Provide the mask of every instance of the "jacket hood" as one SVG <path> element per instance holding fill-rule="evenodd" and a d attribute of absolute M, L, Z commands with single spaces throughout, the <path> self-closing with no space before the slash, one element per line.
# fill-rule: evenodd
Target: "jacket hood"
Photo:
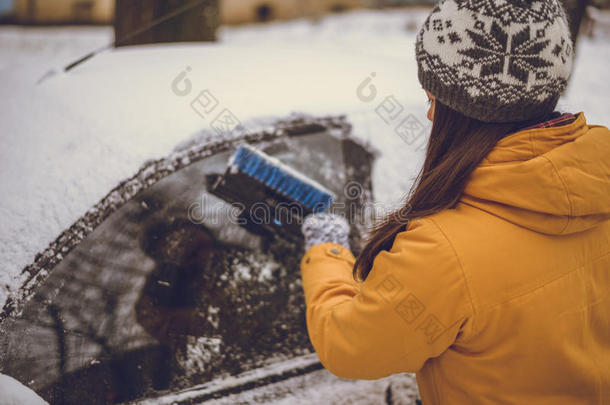
<path fill-rule="evenodd" d="M 610 218 L 610 130 L 600 125 L 587 125 L 584 113 L 580 112 L 571 124 L 549 128 L 536 128 L 514 133 L 502 139 L 473 172 L 459 201 L 476 207 L 521 226 L 542 233 L 555 235 L 568 234 L 587 230 Z"/>

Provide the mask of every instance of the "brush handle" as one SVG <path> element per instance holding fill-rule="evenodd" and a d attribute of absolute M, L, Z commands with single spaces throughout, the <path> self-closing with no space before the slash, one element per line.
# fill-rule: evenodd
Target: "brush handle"
<path fill-rule="evenodd" d="M 305 251 L 315 245 L 327 242 L 331 242 L 340 244 L 350 249 L 348 238 L 350 230 L 349 222 L 343 217 L 338 214 L 326 213 L 319 213 L 311 214 L 305 217 L 301 229 L 305 239 Z"/>

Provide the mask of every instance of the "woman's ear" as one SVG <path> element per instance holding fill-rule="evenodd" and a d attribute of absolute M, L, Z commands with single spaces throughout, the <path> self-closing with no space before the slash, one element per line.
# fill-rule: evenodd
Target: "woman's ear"
<path fill-rule="evenodd" d="M 427 114 L 427 118 L 432 122 L 433 122 L 435 107 L 435 98 L 432 94 L 427 91 L 426 90 L 426 94 L 428 97 L 428 102 L 429 106 Z"/>

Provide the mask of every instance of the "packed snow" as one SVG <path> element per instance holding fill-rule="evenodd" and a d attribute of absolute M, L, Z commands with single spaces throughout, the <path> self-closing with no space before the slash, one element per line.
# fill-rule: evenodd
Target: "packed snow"
<path fill-rule="evenodd" d="M 6 375 L 0 374 L 0 391 L 2 395 L 0 398 L 0 405 L 48 405 L 48 403 L 41 398 L 33 391 L 12 377 Z"/>
<path fill-rule="evenodd" d="M 415 33 L 427 14 L 426 8 L 381 11 L 363 10 L 325 17 L 316 21 L 302 20 L 220 28 L 218 43 L 147 46 L 106 51 L 67 74 L 60 69 L 90 51 L 113 41 L 111 27 L 24 28 L 9 26 L 0 27 L 0 83 L 4 96 L 0 101 L 0 173 L 0 305 L 22 284 L 21 269 L 33 261 L 35 256 L 118 183 L 134 174 L 145 161 L 166 156 L 178 145 L 209 125 L 212 118 L 193 111 L 189 103 L 206 90 L 245 124 L 259 116 L 284 116 L 294 111 L 317 115 L 348 114 L 356 135 L 371 142 L 380 152 L 375 168 L 373 182 L 375 198 L 389 208 L 396 206 L 409 188 L 422 162 L 425 137 L 406 141 L 374 111 L 391 98 L 403 108 L 401 119 L 410 115 L 429 131 L 425 115 L 426 97 L 417 80 L 414 53 Z M 605 38 L 581 38 L 571 84 L 558 109 L 575 112 L 584 111 L 589 123 L 608 125 L 610 42 Z M 370 90 L 373 85 L 377 95 L 370 100 L 358 95 L 358 88 Z M 174 91 L 178 82 L 184 93 Z"/>

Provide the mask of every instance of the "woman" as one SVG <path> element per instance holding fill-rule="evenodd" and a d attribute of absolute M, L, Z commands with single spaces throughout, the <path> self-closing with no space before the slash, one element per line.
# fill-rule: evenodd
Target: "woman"
<path fill-rule="evenodd" d="M 300 266 L 307 308 L 306 318 L 309 337 L 325 368 L 341 378 L 376 379 L 396 373 L 415 371 L 423 404 L 598 404 L 610 402 L 610 131 L 604 127 L 587 124 L 583 113 L 562 115 L 553 111 L 569 77 L 572 63 L 571 41 L 564 13 L 556 1 L 505 1 L 441 0 L 426 20 L 415 42 L 419 80 L 432 102 L 428 115 L 433 125 L 423 167 L 405 206 L 389 215 L 373 229 L 357 260 L 350 251 L 347 236 L 350 227 L 344 218 L 328 213 L 308 216 L 302 226 L 307 248 Z"/>

